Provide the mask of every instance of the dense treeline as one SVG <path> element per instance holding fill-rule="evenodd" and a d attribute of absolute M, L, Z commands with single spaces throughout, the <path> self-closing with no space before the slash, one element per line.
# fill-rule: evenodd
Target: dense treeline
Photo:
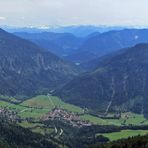
<path fill-rule="evenodd" d="M 136 146 L 138 146 L 137 148 L 144 148 L 148 142 L 148 136 L 144 136 L 142 137 L 138 136 L 134 138 L 130 138 L 126 140 L 120 140 L 116 142 L 113 142 L 102 145 L 101 144 L 109 141 L 109 139 L 105 137 L 101 136 L 95 136 L 95 132 L 101 133 L 109 131 L 110 132 L 117 131 L 121 131 L 120 127 L 110 126 L 93 126 L 89 127 L 81 128 L 80 129 L 72 127 L 68 125 L 58 121 L 54 121 L 53 123 L 49 122 L 46 122 L 46 125 L 52 126 L 52 124 L 57 127 L 58 130 L 63 129 L 64 131 L 63 135 L 62 135 L 56 139 L 56 135 L 52 137 L 51 136 L 51 135 L 44 137 L 38 134 L 32 133 L 30 130 L 14 125 L 4 122 L 5 123 L 0 122 L 0 147 L 4 148 L 19 147 L 24 148 L 28 147 L 33 148 L 43 148 L 41 147 L 47 148 L 58 147 L 52 143 L 53 141 L 57 144 L 74 148 L 77 147 L 83 148 L 91 146 L 92 147 L 97 148 L 127 148 L 125 147 L 132 148 L 136 148 Z M 141 127 L 141 129 L 147 129 L 147 127 Z M 133 129 L 137 129 L 139 127 L 133 127 Z M 50 139 L 50 142 L 45 139 Z"/>
<path fill-rule="evenodd" d="M 44 137 L 39 134 L 32 133 L 30 130 L 14 125 L 4 122 L 0 122 L 0 147 L 5 148 L 19 148 L 17 147 L 24 148 L 28 148 L 26 147 L 33 148 L 56 148 L 57 146 L 53 144 L 53 143 L 46 140 L 45 137 Z"/>
<path fill-rule="evenodd" d="M 98 133 L 104 133 L 119 132 L 122 130 L 130 129 L 133 130 L 147 130 L 148 128 L 148 126 L 121 126 L 123 127 L 115 126 L 104 126 L 94 125 L 86 127 L 76 128 L 78 127 L 73 127 L 63 122 L 58 120 L 55 120 L 53 121 L 50 120 L 43 123 L 48 127 L 56 127 L 59 132 L 62 129 L 64 131 L 62 135 L 56 139 L 54 137 L 53 141 L 56 140 L 55 142 L 61 145 L 67 146 L 73 148 L 78 148 L 76 147 L 83 148 L 88 147 L 92 145 L 100 146 L 102 143 L 106 143 L 109 142 L 109 139 L 101 135 L 99 136 L 94 136 Z M 55 136 L 56 138 L 56 135 Z"/>
<path fill-rule="evenodd" d="M 89 146 L 95 143 L 104 143 L 109 141 L 109 139 L 103 136 L 95 136 L 96 132 L 103 131 L 110 128 L 110 131 L 116 130 L 116 126 L 115 128 L 113 127 L 102 126 L 78 127 L 74 127 L 62 121 L 57 120 L 51 121 L 50 120 L 43 123 L 48 127 L 50 127 L 52 126 L 56 127 L 58 131 L 63 130 L 63 134 L 59 136 L 59 134 L 55 135 L 53 136 L 56 137 L 58 135 L 58 139 L 55 138 L 52 140 L 59 144 L 65 146 L 72 148 L 84 148 Z M 113 128 L 115 129 L 112 129 Z"/>
<path fill-rule="evenodd" d="M 90 147 L 91 148 L 147 148 L 148 146 L 148 135 L 144 136 L 138 136 L 129 138 L 125 140 L 120 140 L 113 142 L 112 142 L 102 145 L 97 144 Z"/>
<path fill-rule="evenodd" d="M 47 128 L 54 127 L 58 128 L 57 129 L 57 133 L 54 132 L 50 134 L 46 134 L 45 136 L 38 134 L 33 133 L 28 129 L 23 128 L 19 126 L 11 124 L 4 120 L 0 119 L 0 148 L 12 148 L 10 147 L 17 148 L 15 147 L 25 148 L 29 147 L 30 148 L 55 148 L 59 146 L 67 147 L 71 148 L 75 148 L 80 147 L 78 148 L 93 147 L 110 148 L 119 147 L 124 148 L 132 146 L 131 148 L 134 148 L 134 145 L 138 144 L 139 145 L 145 146 L 147 143 L 148 135 L 146 139 L 146 137 L 140 137 L 130 138 L 127 140 L 120 140 L 116 142 L 109 142 L 109 139 L 101 135 L 100 136 L 96 136 L 97 133 L 117 132 L 122 130 L 125 129 L 132 129 L 136 130 L 140 129 L 147 130 L 148 126 L 127 126 L 123 127 L 113 126 L 100 126 L 96 125 L 85 127 L 79 127 L 81 128 L 70 126 L 72 125 L 67 124 L 62 121 L 57 120 L 51 121 L 45 121 L 44 124 Z M 60 133 L 62 128 L 63 132 L 61 135 Z M 101 145 L 104 144 L 106 145 Z"/>

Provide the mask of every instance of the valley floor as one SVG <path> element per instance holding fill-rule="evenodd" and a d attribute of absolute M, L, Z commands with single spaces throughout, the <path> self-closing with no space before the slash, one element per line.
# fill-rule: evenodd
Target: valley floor
<path fill-rule="evenodd" d="M 35 133 L 39 133 L 44 136 L 47 135 L 54 138 L 58 141 L 62 136 L 64 137 L 67 131 L 65 133 L 65 127 L 55 123 L 55 121 L 61 124 L 65 123 L 74 128 L 80 128 L 87 127 L 95 125 L 102 126 L 114 126 L 121 127 L 121 130 L 117 131 L 113 131 L 108 133 L 104 132 L 105 133 L 95 133 L 96 137 L 101 135 L 107 138 L 111 141 L 130 137 L 140 135 L 144 135 L 148 134 L 148 120 L 143 117 L 145 116 L 129 112 L 121 113 L 120 118 L 102 118 L 89 114 L 89 112 L 84 109 L 64 102 L 59 99 L 58 97 L 52 96 L 49 93 L 47 96 L 43 95 L 37 96 L 33 98 L 27 100 L 23 102 L 20 102 L 14 98 L 12 98 L 5 96 L 0 96 L 0 116 L 7 117 L 11 122 L 15 122 L 17 124 L 21 126 L 29 129 L 33 132 Z M 114 117 L 114 113 L 109 113 L 109 116 Z M 132 127 L 137 127 L 136 129 L 132 129 Z M 126 129 L 122 129 L 122 127 L 126 127 Z M 47 120 L 50 124 L 47 125 Z M 130 127 L 128 130 L 128 126 Z M 140 129 L 137 128 L 140 127 Z"/>

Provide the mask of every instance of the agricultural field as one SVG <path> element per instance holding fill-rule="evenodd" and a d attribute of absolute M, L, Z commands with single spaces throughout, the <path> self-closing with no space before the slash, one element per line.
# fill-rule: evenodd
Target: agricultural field
<path fill-rule="evenodd" d="M 58 98 L 54 96 L 50 96 L 40 95 L 35 97 L 34 97 L 27 100 L 23 102 L 16 104 L 15 105 L 12 101 L 12 98 L 10 102 L 10 98 L 6 96 L 0 96 L 4 99 L 0 100 L 0 109 L 5 109 L 17 112 L 17 116 L 18 116 L 25 121 L 18 122 L 18 126 L 19 125 L 23 127 L 31 129 L 33 132 L 37 132 L 43 135 L 51 133 L 56 129 L 52 128 L 48 128 L 44 126 L 45 125 L 40 123 L 42 117 L 44 116 L 55 108 L 59 108 L 64 109 L 70 112 L 81 113 L 81 114 L 83 113 L 83 109 L 81 109 L 81 108 L 64 102 Z M 14 97 L 13 100 L 17 102 L 17 101 Z M 33 122 L 28 122 L 28 120 L 34 121 Z"/>
<path fill-rule="evenodd" d="M 121 118 L 119 119 L 103 119 L 98 117 L 92 116 L 94 115 L 85 114 L 83 109 L 79 107 L 66 103 L 59 99 L 58 97 L 52 96 L 39 95 L 39 96 L 34 97 L 23 102 L 17 105 L 10 102 L 4 101 L 0 101 L 0 107 L 2 108 L 6 108 L 12 110 L 18 111 L 18 114 L 23 118 L 29 117 L 34 118 L 39 118 L 51 111 L 56 107 L 57 108 L 61 108 L 71 112 L 83 114 L 79 117 L 83 120 L 87 120 L 95 124 L 102 125 L 119 125 L 119 126 L 123 124 L 128 125 L 132 124 L 135 125 L 146 125 L 148 124 L 148 120 L 145 119 L 143 115 L 135 114 L 130 112 L 124 113 L 121 114 Z M 18 101 L 14 98 L 13 99 L 14 101 Z M 8 97 L 5 96 L 6 100 Z"/>
<path fill-rule="evenodd" d="M 83 113 L 83 109 L 79 107 L 66 103 L 61 100 L 57 97 L 48 95 L 48 96 L 41 95 L 36 97 L 35 97 L 23 102 L 21 105 L 27 106 L 30 107 L 42 109 L 48 109 L 48 111 L 50 111 L 56 107 L 57 108 L 61 108 L 67 110 L 71 112 L 79 113 Z"/>
<path fill-rule="evenodd" d="M 82 115 L 81 118 L 83 120 L 87 120 L 95 124 L 102 125 L 114 125 L 118 126 L 129 125 L 148 125 L 148 120 L 146 118 L 145 119 L 143 115 L 135 114 L 136 113 L 126 112 L 128 113 L 123 113 L 121 114 L 121 118 L 119 119 L 104 119 L 90 115 L 86 114 Z"/>
<path fill-rule="evenodd" d="M 119 119 L 103 119 L 98 117 L 92 116 L 94 115 L 85 114 L 83 109 L 74 105 L 69 104 L 64 102 L 57 97 L 48 95 L 47 96 L 43 95 L 39 95 L 39 96 L 34 97 L 23 102 L 17 105 L 10 102 L 2 101 L 0 101 L 0 107 L 3 108 L 8 108 L 6 109 L 17 111 L 19 116 L 20 116 L 23 118 L 29 118 L 29 117 L 37 119 L 41 118 L 44 115 L 51 111 L 56 107 L 57 108 L 61 108 L 66 110 L 70 112 L 78 113 L 83 114 L 79 117 L 83 120 L 87 120 L 93 123 L 93 124 L 104 125 L 115 125 L 119 126 L 124 125 L 131 125 L 129 124 L 136 125 L 148 125 L 148 120 L 145 119 L 143 115 L 135 114 L 130 112 L 124 113 L 121 114 L 121 118 Z M 14 101 L 18 101 L 14 98 L 13 99 Z M 4 96 L 6 97 L 2 97 L 7 99 L 8 97 Z"/>
<path fill-rule="evenodd" d="M 108 133 L 100 134 L 96 134 L 98 135 L 102 135 L 110 139 L 110 141 L 113 141 L 121 139 L 128 139 L 126 138 L 140 135 L 142 135 L 140 136 L 148 134 L 148 130 L 123 130 L 119 132 Z"/>
<path fill-rule="evenodd" d="M 88 114 L 83 114 L 85 115 L 81 115 L 80 117 L 82 120 L 86 120 L 92 122 L 93 124 L 102 125 L 108 125 L 109 123 L 104 119 L 99 118 Z"/>
<path fill-rule="evenodd" d="M 0 106 L 1 108 L 5 108 L 10 110 L 17 111 L 19 116 L 23 118 L 33 118 L 38 119 L 42 117 L 44 115 L 51 111 L 56 107 L 57 108 L 61 108 L 67 110 L 71 112 L 79 113 L 83 113 L 83 109 L 82 109 L 79 107 L 66 103 L 62 101 L 58 98 L 53 96 L 48 96 L 42 95 L 34 97 L 30 99 L 28 99 L 28 100 L 16 105 L 11 102 L 9 102 L 6 96 L 7 101 L 1 101 L 0 99 Z M 13 100 L 15 100 L 14 98 Z"/>
<path fill-rule="evenodd" d="M 122 113 L 120 119 L 104 119 L 85 113 L 83 109 L 74 105 L 69 104 L 64 102 L 57 97 L 56 96 L 46 95 L 48 96 L 43 95 L 39 95 L 39 96 L 34 97 L 27 100 L 23 102 L 19 103 L 18 102 L 15 98 L 10 98 L 6 96 L 2 96 L 0 97 L 4 99 L 0 101 L 0 108 L 3 108 L 17 112 L 17 115 L 22 119 L 24 119 L 24 121 L 18 123 L 20 126 L 31 129 L 34 132 L 39 133 L 43 135 L 52 133 L 56 130 L 53 128 L 46 128 L 44 124 L 40 123 L 41 118 L 51 111 L 55 108 L 60 108 L 68 111 L 69 112 L 75 113 L 79 115 L 80 119 L 84 121 L 88 121 L 92 123 L 92 124 L 101 125 L 114 125 L 118 126 L 129 125 L 148 125 L 148 120 L 145 119 L 143 115 L 135 114 L 130 112 Z M 147 130 L 124 130 L 120 132 L 108 133 L 104 133 L 103 136 L 108 137 L 111 141 L 119 139 L 126 138 L 130 136 L 143 135 L 147 134 L 148 132 Z M 31 122 L 25 121 L 25 119 L 29 119 L 29 118 L 35 122 Z"/>
<path fill-rule="evenodd" d="M 53 131 L 54 133 L 54 129 L 52 128 L 46 128 L 45 129 L 44 124 L 38 123 L 32 123 L 25 121 L 22 122 L 17 124 L 25 128 L 28 128 L 32 130 L 32 132 L 34 132 L 39 133 L 43 135 L 52 133 Z"/>

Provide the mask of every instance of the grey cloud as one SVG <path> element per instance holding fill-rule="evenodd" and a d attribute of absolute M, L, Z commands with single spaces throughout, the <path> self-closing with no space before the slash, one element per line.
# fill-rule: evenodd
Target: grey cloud
<path fill-rule="evenodd" d="M 32 25 L 30 26 L 52 25 L 61 25 L 84 24 L 107 25 L 148 25 L 147 13 L 148 14 L 148 0 L 0 0 L 0 16 L 7 19 L 4 21 L 0 21 L 0 24 L 21 26 L 25 26 Z"/>

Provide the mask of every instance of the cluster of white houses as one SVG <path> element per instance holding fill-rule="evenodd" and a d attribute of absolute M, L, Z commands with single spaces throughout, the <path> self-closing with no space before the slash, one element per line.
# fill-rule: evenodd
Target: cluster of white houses
<path fill-rule="evenodd" d="M 55 108 L 54 110 L 50 112 L 45 116 L 44 115 L 43 120 L 55 120 L 55 119 L 64 121 L 70 123 L 72 126 L 77 127 L 90 126 L 93 124 L 87 121 L 84 121 L 80 119 L 79 115 L 75 114 L 76 113 L 69 112 L 63 109 L 57 109 Z"/>

